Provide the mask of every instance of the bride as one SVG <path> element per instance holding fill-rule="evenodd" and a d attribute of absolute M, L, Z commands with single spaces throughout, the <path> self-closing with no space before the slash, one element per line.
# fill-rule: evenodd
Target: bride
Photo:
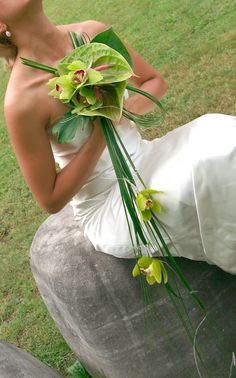
<path fill-rule="evenodd" d="M 69 30 L 79 33 L 86 32 L 91 38 L 108 27 L 102 23 L 92 20 L 76 24 L 56 26 L 51 23 L 44 14 L 41 0 L 23 0 L 19 2 L 0 0 L 0 56 L 4 57 L 12 70 L 5 97 L 4 112 L 9 134 L 24 178 L 39 205 L 49 213 L 56 213 L 70 201 L 79 225 L 97 250 L 123 258 L 134 257 L 118 185 L 98 120 L 91 124 L 86 130 L 78 129 L 74 139 L 68 144 L 58 145 L 51 133 L 51 129 L 68 109 L 66 105 L 48 96 L 47 82 L 52 75 L 21 65 L 20 56 L 52 66 L 56 66 L 57 62 L 74 48 L 69 36 Z M 207 114 L 152 141 L 142 140 L 133 122 L 122 118 L 117 129 L 138 170 L 147 186 L 162 191 L 157 197 L 163 209 L 159 217 L 170 234 L 177 249 L 171 252 L 176 255 L 217 265 L 226 271 L 236 275 L 236 213 L 235 209 L 236 175 L 236 117 L 219 114 Z M 133 85 L 147 91 L 160 100 L 168 88 L 162 76 L 136 52 L 127 46 L 134 64 L 134 71 L 138 77 L 132 77 L 130 81 Z M 141 114 L 151 111 L 154 103 L 138 94 L 129 98 L 126 94 L 124 106 L 130 111 Z M 57 172 L 55 162 L 59 163 L 61 170 Z"/>

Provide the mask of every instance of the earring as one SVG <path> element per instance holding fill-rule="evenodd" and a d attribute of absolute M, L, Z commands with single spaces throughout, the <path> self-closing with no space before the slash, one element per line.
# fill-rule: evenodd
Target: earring
<path fill-rule="evenodd" d="M 12 35 L 10 31 L 6 30 L 5 33 L 8 38 L 12 37 L 10 36 Z"/>

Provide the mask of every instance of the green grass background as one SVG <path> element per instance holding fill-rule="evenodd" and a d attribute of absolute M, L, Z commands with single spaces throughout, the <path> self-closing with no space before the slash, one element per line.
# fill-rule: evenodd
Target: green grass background
<path fill-rule="evenodd" d="M 220 112 L 228 114 L 235 114 L 236 83 L 235 78 L 236 48 L 236 0 L 163 0 L 95 0 L 55 0 L 44 0 L 46 13 L 54 23 L 61 24 L 77 22 L 89 19 L 96 19 L 114 27 L 115 31 L 162 73 L 170 86 L 163 102 L 167 112 L 166 119 L 162 126 L 148 137 L 160 136 L 202 114 L 209 112 Z M 75 358 L 60 335 L 49 315 L 39 295 L 30 270 L 28 253 L 34 234 L 47 215 L 38 208 L 23 181 L 9 141 L 1 111 L 0 119 L 0 262 L 0 337 L 25 349 L 46 363 L 62 372 L 63 376 L 67 376 L 66 368 L 74 362 Z M 8 77 L 8 73 L 1 72 L 0 100 L 2 105 Z"/>

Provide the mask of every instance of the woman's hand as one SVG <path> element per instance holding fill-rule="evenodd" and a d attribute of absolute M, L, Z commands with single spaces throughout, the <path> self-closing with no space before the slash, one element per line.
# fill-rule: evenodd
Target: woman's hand
<path fill-rule="evenodd" d="M 93 129 L 88 141 L 89 144 L 96 145 L 97 147 L 101 147 L 103 149 L 105 148 L 106 144 L 101 125 L 101 122 L 99 117 L 95 117 L 97 118 L 95 120 L 91 122 L 93 127 Z"/>

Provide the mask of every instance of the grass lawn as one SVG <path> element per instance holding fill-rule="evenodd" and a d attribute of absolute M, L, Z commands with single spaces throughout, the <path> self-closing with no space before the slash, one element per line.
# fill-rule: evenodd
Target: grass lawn
<path fill-rule="evenodd" d="M 109 0 L 69 0 L 44 0 L 45 8 L 50 19 L 56 24 L 77 22 L 89 19 L 96 19 L 111 25 L 126 42 L 132 46 L 163 74 L 169 85 L 169 90 L 163 102 L 167 112 L 166 119 L 162 126 L 148 137 L 160 136 L 174 128 L 208 112 L 220 112 L 228 114 L 235 114 L 236 85 L 235 74 L 236 50 L 236 31 L 235 26 L 236 0 L 167 0 L 121 0 L 117 1 Z M 1 177 L 0 196 L 0 337 L 21 347 L 67 376 L 66 368 L 74 362 L 75 358 L 56 329 L 37 291 L 29 266 L 28 252 L 35 232 L 47 215 L 38 208 L 24 183 L 8 139 L 1 111 L 0 118 L 0 173 Z M 8 74 L 1 71 L 0 101 L 2 105 Z"/>

